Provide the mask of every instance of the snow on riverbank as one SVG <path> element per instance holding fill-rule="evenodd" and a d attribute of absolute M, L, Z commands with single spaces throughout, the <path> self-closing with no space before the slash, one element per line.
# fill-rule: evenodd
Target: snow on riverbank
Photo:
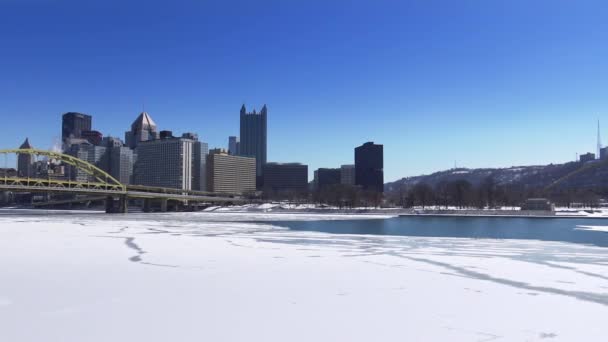
<path fill-rule="evenodd" d="M 608 232 L 608 226 L 579 226 L 575 229 L 582 230 L 598 231 L 603 232 Z"/>
<path fill-rule="evenodd" d="M 608 302 L 608 249 L 583 245 L 536 241 L 342 235 L 295 231 L 276 227 L 271 223 L 282 214 L 254 214 L 172 213 L 174 214 L 59 216 L 0 216 L 0 341 L 386 341 L 604 341 Z M 323 216 L 284 214 L 290 219 L 318 219 Z"/>

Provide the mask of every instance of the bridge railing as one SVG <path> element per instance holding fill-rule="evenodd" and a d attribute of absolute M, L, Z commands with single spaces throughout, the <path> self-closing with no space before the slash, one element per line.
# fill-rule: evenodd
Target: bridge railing
<path fill-rule="evenodd" d="M 171 194 L 184 195 L 199 196 L 222 197 L 232 197 L 237 198 L 242 196 L 241 194 L 231 193 L 222 193 L 210 192 L 195 190 L 185 190 L 172 188 L 158 187 L 147 186 L 139 185 L 127 185 L 126 187 L 128 191 L 150 192 L 157 193 Z"/>
<path fill-rule="evenodd" d="M 96 182 L 77 182 L 66 179 L 27 178 L 17 177 L 5 177 L 0 179 L 0 185 L 2 186 L 11 188 L 17 190 L 29 190 L 44 189 L 45 191 L 52 190 L 66 190 L 73 189 L 102 191 L 109 192 L 124 193 L 125 191 L 123 186 Z"/>

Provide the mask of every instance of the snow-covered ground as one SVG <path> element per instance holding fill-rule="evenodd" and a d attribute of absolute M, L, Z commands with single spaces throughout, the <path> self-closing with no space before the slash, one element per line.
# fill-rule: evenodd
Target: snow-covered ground
<path fill-rule="evenodd" d="M 251 204 L 228 206 L 223 207 L 217 206 L 206 208 L 203 212 L 226 213 L 258 213 L 262 212 L 267 213 L 287 212 L 316 213 L 337 213 L 343 211 L 354 212 L 376 212 L 385 214 L 416 211 L 442 210 L 467 212 L 472 210 L 478 213 L 487 212 L 493 215 L 500 214 L 501 211 L 519 211 L 521 207 L 503 207 L 496 209 L 461 208 L 453 206 L 428 206 L 424 207 L 418 206 L 405 210 L 402 208 L 365 208 L 341 209 L 337 207 L 329 206 L 321 206 L 313 204 L 291 204 L 283 202 L 275 203 Z M 603 218 L 608 218 L 608 208 L 571 208 L 559 207 L 555 209 L 555 215 L 560 216 Z M 511 213 L 505 212 L 506 216 Z"/>
<path fill-rule="evenodd" d="M 580 209 L 560 208 L 556 208 L 556 216 L 569 216 L 597 218 L 608 218 L 608 208 L 596 208 Z"/>
<path fill-rule="evenodd" d="M 150 214 L 119 216 L 91 214 L 84 216 L 0 216 L 0 341 L 400 341 L 607 341 L 606 322 L 608 315 L 608 249 L 583 245 L 539 241 L 345 235 L 292 231 L 272 225 L 282 215 L 215 213 Z M 286 220 L 346 219 L 354 216 L 285 214 Z"/>

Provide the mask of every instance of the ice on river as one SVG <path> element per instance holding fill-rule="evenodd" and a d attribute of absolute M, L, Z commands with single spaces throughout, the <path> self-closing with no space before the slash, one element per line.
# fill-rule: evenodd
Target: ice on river
<path fill-rule="evenodd" d="M 84 215 L 0 216 L 0 341 L 347 341 L 605 341 L 608 337 L 608 249 L 592 246 L 542 241 L 347 235 L 294 231 L 272 225 L 274 220 L 353 219 L 349 216 L 290 215 L 189 213 L 115 216 L 94 214 Z"/>

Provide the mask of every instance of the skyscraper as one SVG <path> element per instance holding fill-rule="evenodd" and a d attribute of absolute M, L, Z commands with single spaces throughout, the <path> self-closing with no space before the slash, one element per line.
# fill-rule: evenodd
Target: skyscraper
<path fill-rule="evenodd" d="M 308 186 L 308 166 L 298 163 L 268 163 L 264 165 L 264 171 L 263 175 L 264 179 L 264 191 L 268 194 L 278 195 L 292 193 L 306 193 Z"/>
<path fill-rule="evenodd" d="M 93 130 L 89 130 L 91 131 L 82 131 L 81 134 L 81 138 L 86 140 L 92 144 L 95 145 L 100 145 L 102 140 L 103 140 L 103 135 L 101 132 Z"/>
<path fill-rule="evenodd" d="M 65 153 L 90 163 L 105 171 L 108 171 L 108 156 L 106 153 L 106 147 L 93 145 L 86 140 L 77 144 L 71 144 L 67 151 Z M 95 181 L 87 172 L 75 167 L 68 167 L 68 174 L 69 178 L 80 182 Z"/>
<path fill-rule="evenodd" d="M 239 156 L 254 157 L 256 160 L 256 173 L 258 186 L 262 184 L 263 166 L 267 160 L 267 108 L 265 104 L 262 109 L 258 114 L 255 110 L 249 114 L 246 111 L 245 105 L 242 105 L 240 112 L 240 135 Z"/>
<path fill-rule="evenodd" d="M 239 143 L 238 141 L 238 137 L 234 136 L 229 136 L 228 151 L 229 154 L 234 155 L 239 155 L 238 147 Z"/>
<path fill-rule="evenodd" d="M 316 185 L 318 190 L 322 190 L 334 185 L 337 185 L 341 183 L 341 169 L 337 168 L 319 168 L 316 172 L 317 183 Z"/>
<path fill-rule="evenodd" d="M 256 177 L 255 170 L 256 166 L 254 158 L 238 156 L 234 156 L 227 154 L 225 150 L 218 149 L 214 149 L 207 155 L 207 190 L 212 192 L 229 193 L 234 193 L 241 194 L 255 191 L 256 187 Z"/>
<path fill-rule="evenodd" d="M 206 164 L 207 160 L 207 156 L 209 152 L 208 143 L 198 141 L 194 144 L 193 149 L 194 156 L 193 159 L 194 163 L 193 168 L 194 181 L 193 182 L 193 190 L 207 191 L 207 169 Z"/>
<path fill-rule="evenodd" d="M 341 184 L 346 185 L 355 185 L 355 165 L 350 164 L 348 165 L 341 165 Z"/>
<path fill-rule="evenodd" d="M 383 165 L 383 145 L 375 144 L 372 142 L 368 142 L 355 148 L 355 183 L 365 189 L 379 192 L 383 192 L 384 188 Z"/>
<path fill-rule="evenodd" d="M 90 115 L 74 112 L 69 112 L 62 115 L 62 141 L 64 150 L 68 148 L 71 144 L 70 139 L 78 139 L 82 138 L 82 131 L 90 131 L 92 126 L 92 118 Z"/>
<path fill-rule="evenodd" d="M 34 156 L 29 154 L 19 154 L 17 158 L 17 169 L 19 177 L 35 177 L 35 169 L 34 165 L 35 163 Z M 30 149 L 34 148 L 30 145 L 28 137 L 20 147 L 20 149 Z"/>
<path fill-rule="evenodd" d="M 144 142 L 158 139 L 159 137 L 157 126 L 147 112 L 142 112 L 134 121 L 131 126 L 131 130 L 125 133 L 125 141 L 127 146 L 132 149 L 136 148 L 140 142 Z"/>
<path fill-rule="evenodd" d="M 106 147 L 107 159 L 107 172 L 113 177 L 123 184 L 131 184 L 133 180 L 133 170 L 136 157 L 133 150 L 125 146 L 120 139 L 113 137 L 107 137 L 102 140 L 101 146 Z"/>
<path fill-rule="evenodd" d="M 197 184 L 200 188 L 200 172 L 198 168 L 202 166 L 201 161 L 202 154 L 199 140 L 195 140 L 196 136 L 192 134 L 185 134 L 181 137 L 176 137 L 168 136 L 164 139 L 159 139 L 139 142 L 135 151 L 137 155 L 134 170 L 134 184 L 141 185 L 172 188 L 186 190 L 196 190 Z"/>

